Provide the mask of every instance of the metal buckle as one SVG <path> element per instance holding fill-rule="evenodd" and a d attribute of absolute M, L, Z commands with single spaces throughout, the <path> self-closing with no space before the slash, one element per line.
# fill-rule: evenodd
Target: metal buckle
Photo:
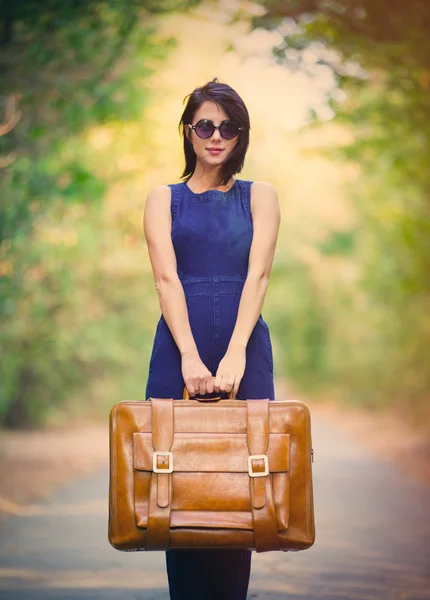
<path fill-rule="evenodd" d="M 173 471 L 173 454 L 170 452 L 162 452 L 156 451 L 154 452 L 153 453 L 153 472 L 156 473 L 172 473 Z M 168 464 L 167 468 L 161 468 L 157 466 L 157 460 L 159 456 L 168 456 Z"/>
<path fill-rule="evenodd" d="M 248 457 L 248 468 L 249 476 L 252 477 L 259 477 L 266 476 L 269 474 L 269 470 L 268 459 L 267 455 L 251 455 L 249 456 Z M 264 471 L 262 472 L 254 472 L 252 469 L 252 460 L 254 460 L 255 459 L 263 459 L 264 463 Z"/>

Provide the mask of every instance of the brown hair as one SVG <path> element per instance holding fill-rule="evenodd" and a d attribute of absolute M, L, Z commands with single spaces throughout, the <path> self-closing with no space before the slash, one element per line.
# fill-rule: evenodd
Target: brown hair
<path fill-rule="evenodd" d="M 185 132 L 185 124 L 192 123 L 194 116 L 200 105 L 207 101 L 211 101 L 221 106 L 230 119 L 234 120 L 239 126 L 243 127 L 235 146 L 225 162 L 221 166 L 215 186 L 226 185 L 232 176 L 242 170 L 246 153 L 249 143 L 250 121 L 248 111 L 242 99 L 233 88 L 226 84 L 221 82 L 215 76 L 213 80 L 196 89 L 185 97 L 188 101 L 179 123 L 179 130 L 183 137 L 185 160 L 185 167 L 180 179 L 188 181 L 194 172 L 196 164 L 196 154 Z"/>

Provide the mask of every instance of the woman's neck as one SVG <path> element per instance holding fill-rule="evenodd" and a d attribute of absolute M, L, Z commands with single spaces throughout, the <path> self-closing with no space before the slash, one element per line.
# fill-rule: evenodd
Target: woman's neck
<path fill-rule="evenodd" d="M 205 191 L 209 189 L 216 189 L 222 191 L 227 191 L 234 185 L 235 179 L 232 175 L 227 185 L 221 186 L 216 186 L 214 182 L 216 180 L 212 174 L 204 174 L 200 176 L 194 172 L 191 178 L 187 181 L 187 185 L 196 193 L 200 193 Z"/>

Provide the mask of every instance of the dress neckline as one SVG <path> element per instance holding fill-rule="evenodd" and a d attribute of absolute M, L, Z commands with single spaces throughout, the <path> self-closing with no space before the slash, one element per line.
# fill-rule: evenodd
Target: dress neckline
<path fill-rule="evenodd" d="M 225 195 L 231 192 L 238 184 L 239 179 L 235 179 L 234 183 L 233 184 L 228 190 L 224 191 L 216 189 L 209 189 L 203 192 L 199 193 L 193 192 L 186 182 L 182 182 L 185 187 L 193 197 L 202 197 L 210 193 L 213 194 L 218 194 Z"/>

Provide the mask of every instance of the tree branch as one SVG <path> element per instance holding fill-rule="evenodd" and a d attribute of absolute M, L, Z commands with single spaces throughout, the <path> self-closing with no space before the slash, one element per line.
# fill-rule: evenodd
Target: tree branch
<path fill-rule="evenodd" d="M 22 116 L 22 112 L 17 109 L 17 105 L 20 95 L 18 94 L 12 94 L 6 98 L 5 105 L 5 118 L 3 122 L 0 122 L 0 136 L 4 136 L 12 130 L 20 120 Z"/>

